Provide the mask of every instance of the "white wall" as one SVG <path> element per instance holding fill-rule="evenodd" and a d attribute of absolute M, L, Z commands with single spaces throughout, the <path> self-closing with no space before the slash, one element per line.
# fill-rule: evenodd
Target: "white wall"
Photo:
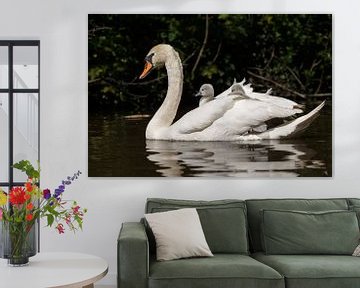
<path fill-rule="evenodd" d="M 66 192 L 67 197 L 75 198 L 90 210 L 86 217 L 84 231 L 74 236 L 70 233 L 60 236 L 46 228 L 42 229 L 42 251 L 76 251 L 96 254 L 105 258 L 110 264 L 109 275 L 101 282 L 107 284 L 116 284 L 116 241 L 121 223 L 125 221 L 137 221 L 143 213 L 146 197 L 158 197 L 204 199 L 231 198 L 294 197 L 359 197 L 360 175 L 359 171 L 360 155 L 360 87 L 359 82 L 360 50 L 360 41 L 358 29 L 360 25 L 360 6 L 357 1 L 305 0 L 300 1 L 286 0 L 272 1 L 232 0 L 214 1 L 192 0 L 97 0 L 60 0 L 56 1 L 42 0 L 1 0 L 0 11 L 0 39 L 41 39 L 41 148 L 42 182 L 43 186 L 54 187 L 65 176 L 79 169 L 84 172 L 80 180 Z M 166 12 L 195 13 L 300 12 L 318 12 L 334 13 L 334 104 L 334 177 L 329 179 L 215 179 L 105 178 L 87 178 L 87 13 L 147 13 L 162 13 Z"/>

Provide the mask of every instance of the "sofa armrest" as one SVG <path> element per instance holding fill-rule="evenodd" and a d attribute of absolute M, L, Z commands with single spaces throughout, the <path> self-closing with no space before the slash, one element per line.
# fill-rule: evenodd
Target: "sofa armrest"
<path fill-rule="evenodd" d="M 148 286 L 149 262 L 149 247 L 148 240 L 144 225 L 140 223 L 130 222 L 128 223 L 123 223 L 119 234 L 117 246 L 118 258 L 117 268 L 118 278 L 118 288 L 145 288 Z"/>

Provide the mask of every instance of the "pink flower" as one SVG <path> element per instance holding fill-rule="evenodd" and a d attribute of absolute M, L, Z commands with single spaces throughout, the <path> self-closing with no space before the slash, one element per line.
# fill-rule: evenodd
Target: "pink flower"
<path fill-rule="evenodd" d="M 3 216 L 3 212 L 1 207 L 0 209 L 0 220 L 2 220 Z"/>
<path fill-rule="evenodd" d="M 65 229 L 64 230 L 63 224 L 59 223 L 55 228 L 57 229 L 59 234 L 60 234 L 64 233 Z"/>
<path fill-rule="evenodd" d="M 71 215 L 69 214 L 67 214 L 65 218 L 65 221 L 68 226 L 71 222 Z"/>
<path fill-rule="evenodd" d="M 73 213 L 74 215 L 79 214 L 79 212 L 80 206 L 74 206 L 76 207 L 72 207 Z"/>

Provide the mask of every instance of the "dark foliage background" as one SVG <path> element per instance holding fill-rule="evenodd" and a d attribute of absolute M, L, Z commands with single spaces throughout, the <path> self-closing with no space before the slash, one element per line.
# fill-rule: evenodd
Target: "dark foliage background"
<path fill-rule="evenodd" d="M 173 46 L 180 54 L 184 67 L 184 89 L 181 107 L 185 109 L 198 103 L 198 99 L 192 96 L 203 83 L 213 83 L 216 92 L 220 93 L 231 85 L 235 76 L 239 80 L 245 77 L 251 82 L 256 90 L 265 92 L 268 88 L 273 88 L 273 94 L 294 99 L 299 102 L 329 98 L 331 99 L 332 83 L 332 16 L 327 14 L 238 15 L 89 15 L 89 44 L 88 48 L 89 64 L 88 78 L 89 82 L 89 110 L 112 109 L 123 114 L 153 113 L 158 108 L 166 93 L 167 86 L 165 69 L 153 72 L 143 81 L 138 80 L 144 64 L 143 59 L 153 46 L 160 43 L 167 43 Z"/>

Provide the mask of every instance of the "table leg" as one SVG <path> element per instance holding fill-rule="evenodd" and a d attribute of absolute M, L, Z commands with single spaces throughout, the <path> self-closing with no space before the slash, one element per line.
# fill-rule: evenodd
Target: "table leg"
<path fill-rule="evenodd" d="M 83 286 L 83 288 L 94 288 L 94 284 L 90 284 L 86 286 Z"/>

